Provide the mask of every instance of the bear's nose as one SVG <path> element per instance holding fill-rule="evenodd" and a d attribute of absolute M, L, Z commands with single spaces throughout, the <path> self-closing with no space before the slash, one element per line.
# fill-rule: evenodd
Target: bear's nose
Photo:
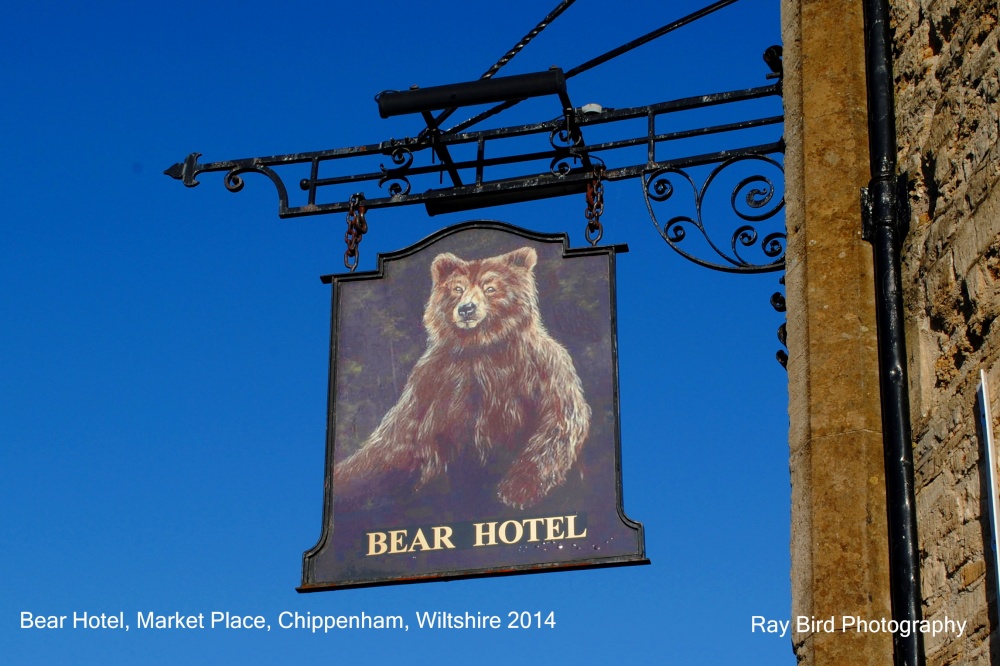
<path fill-rule="evenodd" d="M 457 311 L 460 317 L 464 318 L 468 318 L 472 316 L 476 311 L 477 307 L 475 303 L 466 303 L 459 306 Z"/>

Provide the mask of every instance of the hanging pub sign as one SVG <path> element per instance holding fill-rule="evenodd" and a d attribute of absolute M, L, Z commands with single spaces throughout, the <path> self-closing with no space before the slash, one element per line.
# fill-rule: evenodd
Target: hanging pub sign
<path fill-rule="evenodd" d="M 542 235 L 501 223 L 478 221 L 445 229 L 410 248 L 380 256 L 376 272 L 332 276 L 333 298 L 329 408 L 322 534 L 317 544 L 304 554 L 301 592 L 392 583 L 573 568 L 646 563 L 642 525 L 625 517 L 622 505 L 619 441 L 615 285 L 615 257 L 625 246 L 569 249 L 566 235 Z"/>

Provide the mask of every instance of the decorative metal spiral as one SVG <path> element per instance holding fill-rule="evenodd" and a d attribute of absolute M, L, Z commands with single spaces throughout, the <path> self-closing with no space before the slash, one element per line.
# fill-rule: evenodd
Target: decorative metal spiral
<path fill-rule="evenodd" d="M 776 216 L 784 208 L 784 198 L 772 179 L 760 173 L 741 178 L 732 190 L 729 201 L 730 210 L 740 220 L 751 223 L 738 226 L 732 233 L 726 246 L 718 244 L 708 232 L 704 218 L 706 198 L 713 184 L 727 171 L 739 163 L 754 162 L 756 167 L 783 174 L 782 164 L 767 155 L 743 155 L 728 159 L 714 167 L 699 189 L 692 176 L 682 169 L 670 167 L 648 172 L 643 176 L 644 196 L 652 221 L 663 239 L 678 253 L 697 264 L 725 272 L 753 273 L 783 270 L 786 235 L 783 230 L 767 233 L 762 237 L 757 225 Z M 661 226 L 657 219 L 653 203 L 677 202 L 678 189 L 685 181 L 693 195 L 694 215 L 678 214 L 671 217 Z M 681 246 L 688 237 L 689 229 L 695 229 L 715 256 L 707 258 L 694 255 L 690 244 Z M 754 261 L 744 255 L 747 248 L 753 248 L 767 259 Z"/>
<path fill-rule="evenodd" d="M 239 169 L 233 169 L 226 174 L 224 178 L 224 184 L 227 190 L 234 193 L 239 192 L 244 188 L 245 183 L 240 173 L 245 170 Z"/>
<path fill-rule="evenodd" d="M 753 222 L 763 221 L 774 215 L 776 211 L 767 207 L 774 197 L 776 188 L 770 180 L 759 174 L 742 179 L 732 193 L 731 204 L 734 212 L 742 219 Z M 757 213 L 745 213 L 739 209 L 739 201 L 741 193 L 746 206 L 751 209 L 762 211 Z M 778 204 L 783 206 L 783 197 Z M 750 187 L 755 185 L 759 187 Z"/>
<path fill-rule="evenodd" d="M 398 166 L 388 170 L 384 165 L 380 165 L 383 176 L 378 181 L 379 188 L 389 182 L 388 190 L 390 196 L 408 195 L 410 191 L 411 185 L 405 174 L 413 163 L 414 157 L 410 149 L 401 145 L 393 149 L 389 156 L 392 162 Z"/>
<path fill-rule="evenodd" d="M 578 132 L 571 133 L 564 118 L 559 126 L 552 129 L 549 135 L 549 141 L 551 146 L 558 150 L 572 148 L 580 144 L 582 137 Z"/>
<path fill-rule="evenodd" d="M 550 174 L 560 177 L 568 175 L 572 170 L 576 163 L 580 163 L 580 156 L 571 153 L 554 157 L 550 163 Z"/>
<path fill-rule="evenodd" d="M 749 266 L 754 264 L 740 256 L 739 246 L 752 247 L 757 243 L 758 233 L 756 229 L 748 225 L 739 228 L 734 232 L 731 245 L 733 255 L 742 263 Z M 783 256 L 785 249 L 785 232 L 775 232 L 765 236 L 760 244 L 760 249 L 763 254 L 772 259 Z"/>
<path fill-rule="evenodd" d="M 414 157 L 410 149 L 402 146 L 394 148 L 390 154 L 390 158 L 397 167 L 398 170 L 404 171 L 409 168 L 412 164 Z"/>
<path fill-rule="evenodd" d="M 666 178 L 661 176 L 653 180 L 650 187 L 647 187 L 649 197 L 654 200 L 660 202 L 665 201 L 673 195 L 674 189 L 673 184 Z"/>
<path fill-rule="evenodd" d="M 236 193 L 241 191 L 245 184 L 242 174 L 247 173 L 259 173 L 270 179 L 276 188 L 279 201 L 279 215 L 288 210 L 288 197 L 286 188 L 280 176 L 271 168 L 260 164 L 243 165 L 234 167 L 228 171 L 224 177 L 224 186 L 231 192 Z"/>
<path fill-rule="evenodd" d="M 390 196 L 408 195 L 410 191 L 410 183 L 407 178 L 400 176 L 394 177 L 388 174 L 379 179 L 379 186 L 382 187 L 385 183 L 389 183 L 387 190 Z"/>

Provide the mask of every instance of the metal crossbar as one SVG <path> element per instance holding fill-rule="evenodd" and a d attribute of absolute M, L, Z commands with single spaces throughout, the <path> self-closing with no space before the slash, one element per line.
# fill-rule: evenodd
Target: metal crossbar
<path fill-rule="evenodd" d="M 739 225 L 722 243 L 711 238 L 703 220 L 708 186 L 728 181 L 721 173 L 736 165 L 782 171 L 779 155 L 785 150 L 781 134 L 761 144 L 759 129 L 782 124 L 782 116 L 747 113 L 739 120 L 674 131 L 658 129 L 658 119 L 669 114 L 712 107 L 725 107 L 781 95 L 781 47 L 771 47 L 763 54 L 773 84 L 622 109 L 604 109 L 595 105 L 573 108 L 564 81 L 739 1 L 720 0 L 568 70 L 503 78 L 492 77 L 575 1 L 564 0 L 475 82 L 400 93 L 386 92 L 380 104 L 380 114 L 421 113 L 428 126 L 415 137 L 338 149 L 203 163 L 196 152 L 164 171 L 190 188 L 199 184 L 199 174 L 225 171 L 224 184 L 232 192 L 243 190 L 245 173 L 257 173 L 270 178 L 278 193 L 278 215 L 283 218 L 351 211 L 353 202 L 363 201 L 365 210 L 423 203 L 430 215 L 587 192 L 596 182 L 641 178 L 647 207 L 663 239 L 681 255 L 704 266 L 730 272 L 762 272 L 780 270 L 784 267 L 784 231 L 758 235 L 756 224 L 774 217 L 785 202 L 771 175 L 739 175 L 729 197 Z M 560 112 L 553 120 L 477 131 L 466 129 L 522 101 L 524 95 L 558 95 Z M 663 149 L 687 139 L 726 135 L 736 147 L 695 154 Z M 694 214 L 675 214 L 660 225 L 655 210 L 658 204 L 678 202 L 675 192 L 690 187 L 694 197 Z M 484 101 L 506 100 L 445 131 L 439 126 L 460 105 Z M 584 138 L 603 125 L 623 130 L 613 139 L 589 143 Z M 707 244 L 711 259 L 697 257 L 686 240 L 691 230 Z M 286 178 L 297 178 L 305 203 L 291 203 Z M 700 187 L 687 169 L 713 166 Z M 754 246 L 764 261 L 746 259 L 741 253 Z M 640 134 L 626 122 L 644 120 L 646 129 Z M 644 159 L 635 154 L 645 146 Z"/>

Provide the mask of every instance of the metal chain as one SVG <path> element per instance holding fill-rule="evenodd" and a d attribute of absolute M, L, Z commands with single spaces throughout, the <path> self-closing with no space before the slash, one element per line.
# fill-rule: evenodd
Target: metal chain
<path fill-rule="evenodd" d="M 604 174 L 604 165 L 596 165 L 592 177 L 587 186 L 586 200 L 587 204 L 585 216 L 588 221 L 585 232 L 586 239 L 592 246 L 596 246 L 603 236 L 603 228 L 599 219 L 604 211 L 604 188 L 603 184 Z"/>
<path fill-rule="evenodd" d="M 344 262 L 349 271 L 354 272 L 358 264 L 359 258 L 358 248 L 363 236 L 368 230 L 365 216 L 366 208 L 364 204 L 365 197 L 361 192 L 350 196 L 347 218 L 347 230 L 345 234 L 345 242 L 347 246 L 344 257 Z"/>

